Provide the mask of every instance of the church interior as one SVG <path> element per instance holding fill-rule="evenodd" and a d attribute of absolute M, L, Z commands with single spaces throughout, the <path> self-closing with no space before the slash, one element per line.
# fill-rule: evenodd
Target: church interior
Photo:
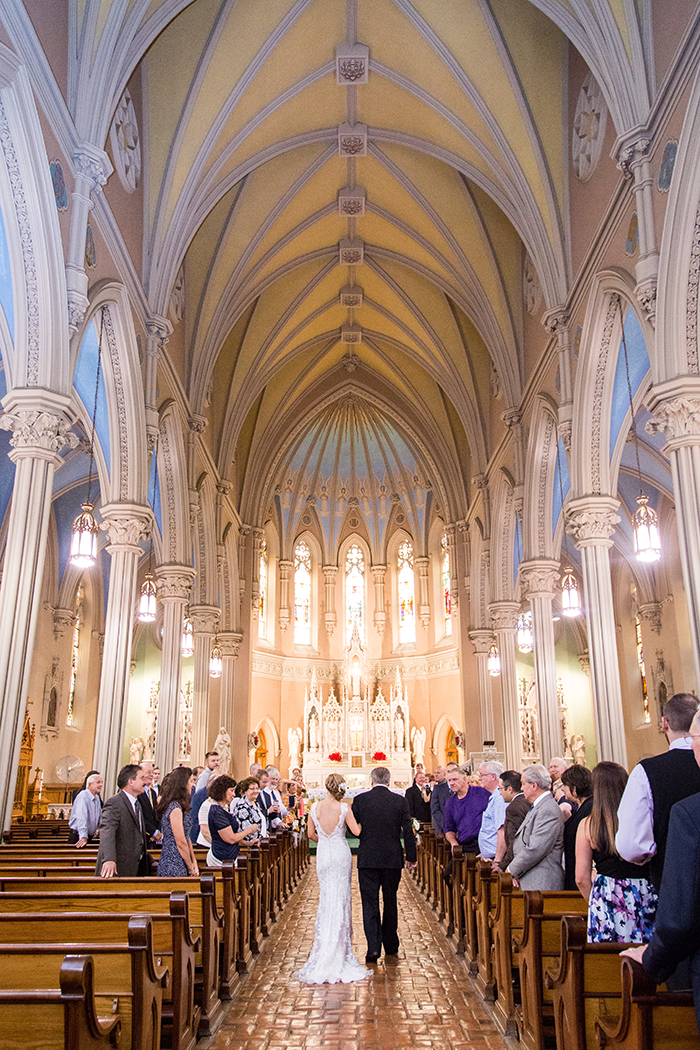
<path fill-rule="evenodd" d="M 568 0 L 8 0 L 0 0 L 0 539 L 0 761 L 3 820 L 52 814 L 90 768 L 102 771 L 108 795 L 124 762 L 152 758 L 162 770 L 201 762 L 219 737 L 230 738 L 230 769 L 240 778 L 253 760 L 302 771 L 311 785 L 336 768 L 359 783 L 380 760 L 407 787 L 415 767 L 499 757 L 509 769 L 558 755 L 593 766 L 601 758 L 631 765 L 664 749 L 659 706 L 675 691 L 696 691 L 700 666 L 700 359 L 697 345 L 700 259 L 700 12 L 695 0 L 580 3 Z"/>

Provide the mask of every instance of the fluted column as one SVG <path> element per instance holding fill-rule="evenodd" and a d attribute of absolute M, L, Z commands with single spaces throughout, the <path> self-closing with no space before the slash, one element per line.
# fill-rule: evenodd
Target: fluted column
<path fill-rule="evenodd" d="M 519 769 L 522 762 L 522 738 L 520 722 L 516 666 L 516 632 L 520 609 L 519 603 L 512 601 L 498 601 L 490 604 L 489 608 L 500 657 L 501 669 L 501 694 L 503 713 L 504 749 L 508 768 Z"/>
<path fill-rule="evenodd" d="M 387 565 L 377 564 L 373 564 L 371 570 L 374 582 L 375 594 L 375 601 L 374 624 L 376 630 L 381 638 L 384 634 L 386 623 L 385 598 L 385 577 L 387 569 Z"/>
<path fill-rule="evenodd" d="M 679 546 L 695 666 L 696 681 L 700 682 L 700 376 L 686 376 L 657 386 L 652 391 L 653 418 L 646 424 L 648 432 L 665 434 L 667 441 L 664 451 L 669 457 L 672 470 Z"/>
<path fill-rule="evenodd" d="M 582 553 L 584 596 L 588 627 L 591 679 L 598 759 L 627 765 L 627 756 L 610 570 L 609 551 L 615 526 L 620 520 L 616 512 L 619 502 L 612 497 L 582 497 L 569 503 L 566 512 L 566 529 L 574 538 L 576 546 Z"/>
<path fill-rule="evenodd" d="M 285 632 L 290 623 L 289 590 L 290 574 L 293 569 L 293 562 L 280 560 L 278 563 L 279 573 L 280 594 L 279 611 L 279 624 L 281 632 Z"/>
<path fill-rule="evenodd" d="M 419 616 L 422 626 L 427 629 L 430 622 L 429 577 L 429 557 L 415 557 L 414 564 L 418 574 L 419 594 Z"/>
<path fill-rule="evenodd" d="M 93 206 L 92 194 L 101 189 L 113 171 L 112 163 L 107 153 L 88 142 L 81 142 L 77 147 L 72 159 L 75 173 L 75 181 L 72 196 L 71 219 L 66 267 L 66 279 L 68 298 L 69 328 L 72 336 L 81 324 L 89 302 L 87 293 L 88 279 L 85 269 L 85 249 L 88 218 Z"/>
<path fill-rule="evenodd" d="M 556 669 L 552 605 L 555 592 L 555 586 L 559 578 L 559 563 L 546 559 L 534 559 L 520 564 L 520 573 L 530 601 L 533 630 L 533 649 L 538 708 L 541 760 L 546 766 L 552 757 L 562 754 L 563 743 L 556 685 Z"/>
<path fill-rule="evenodd" d="M 209 719 L 210 667 L 210 659 L 213 640 L 220 615 L 219 607 L 203 605 L 190 605 L 189 613 L 194 629 L 193 725 L 192 746 L 192 761 L 196 764 L 202 764 L 207 748 L 207 736 Z"/>
<path fill-rule="evenodd" d="M 78 438 L 70 432 L 70 424 L 64 414 L 70 403 L 69 399 L 48 391 L 34 389 L 12 391 L 3 401 L 4 414 L 0 417 L 0 428 L 12 431 L 10 458 L 15 463 L 15 474 L 0 592 L 0 786 L 3 828 L 10 826 L 27 694 L 27 689 L 44 568 L 47 534 L 54 474 L 61 461 L 60 452 L 67 445 L 75 447 Z"/>
<path fill-rule="evenodd" d="M 163 630 L 160 685 L 156 737 L 156 763 L 165 774 L 174 768 L 177 756 L 181 674 L 181 660 L 182 626 L 184 610 L 189 598 L 194 572 L 190 566 L 171 564 L 158 567 L 156 571 L 158 595 L 163 607 Z"/>
<path fill-rule="evenodd" d="M 324 565 L 322 569 L 324 577 L 325 591 L 325 627 L 330 638 L 333 634 L 337 623 L 335 604 L 335 599 L 336 579 L 338 571 L 338 566 L 334 565 Z"/>
<path fill-rule="evenodd" d="M 129 687 L 132 633 L 136 596 L 138 564 L 142 551 L 139 541 L 149 534 L 153 517 L 151 508 L 140 505 L 115 503 L 103 506 L 101 512 L 109 534 L 109 543 L 106 548 L 110 556 L 109 590 L 105 623 L 104 643 L 92 767 L 102 772 L 108 795 L 116 790 L 117 775 L 121 765 Z"/>
<path fill-rule="evenodd" d="M 234 694 L 235 664 L 238 657 L 243 636 L 241 632 L 220 632 L 217 637 L 218 643 L 222 653 L 222 671 L 220 697 L 220 725 L 225 727 L 229 734 L 233 736 L 234 726 Z M 239 777 L 243 776 L 244 771 L 236 771 Z"/>
<path fill-rule="evenodd" d="M 488 672 L 488 653 L 495 639 L 491 630 L 475 630 L 469 632 L 469 637 L 474 647 L 477 665 L 477 679 L 480 713 L 481 736 L 480 745 L 484 740 L 494 740 L 494 722 L 491 677 Z"/>

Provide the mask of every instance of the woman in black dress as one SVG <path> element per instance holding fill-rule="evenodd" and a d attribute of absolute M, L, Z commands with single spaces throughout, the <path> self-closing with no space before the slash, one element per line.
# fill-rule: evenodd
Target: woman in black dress
<path fill-rule="evenodd" d="M 574 765 L 563 770 L 561 778 L 564 797 L 572 806 L 573 811 L 566 821 L 564 828 L 564 847 L 565 881 L 564 890 L 577 890 L 575 869 L 576 865 L 576 832 L 581 821 L 590 815 L 593 803 L 593 783 L 591 771 L 586 766 Z"/>

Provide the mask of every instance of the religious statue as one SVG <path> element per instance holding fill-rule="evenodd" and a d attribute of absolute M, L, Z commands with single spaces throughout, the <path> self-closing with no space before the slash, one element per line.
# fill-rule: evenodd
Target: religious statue
<path fill-rule="evenodd" d="M 405 751 L 405 725 L 403 713 L 400 707 L 395 712 L 394 727 L 394 748 L 398 751 Z"/>
<path fill-rule="evenodd" d="M 144 745 L 144 741 L 139 737 L 132 737 L 130 741 L 130 760 L 131 764 L 138 764 L 141 762 Z"/>
<path fill-rule="evenodd" d="M 570 737 L 571 748 L 575 764 L 581 765 L 585 765 L 586 761 L 586 742 L 583 734 L 575 734 Z"/>
<path fill-rule="evenodd" d="M 219 757 L 219 768 L 222 773 L 228 773 L 231 760 L 231 738 L 225 727 L 221 727 L 214 744 L 213 750 L 217 752 Z"/>
<path fill-rule="evenodd" d="M 288 730 L 289 762 L 290 768 L 290 777 L 293 770 L 299 766 L 300 762 L 300 756 L 302 741 L 302 731 L 298 728 L 292 729 L 291 726 Z"/>
<path fill-rule="evenodd" d="M 309 720 L 309 743 L 310 751 L 314 752 L 319 750 L 319 721 L 317 712 L 314 707 L 311 713 Z"/>
<path fill-rule="evenodd" d="M 424 764 L 425 745 L 427 733 L 424 725 L 419 728 L 414 726 L 411 732 L 411 738 L 414 760 L 414 766 L 420 765 Z"/>

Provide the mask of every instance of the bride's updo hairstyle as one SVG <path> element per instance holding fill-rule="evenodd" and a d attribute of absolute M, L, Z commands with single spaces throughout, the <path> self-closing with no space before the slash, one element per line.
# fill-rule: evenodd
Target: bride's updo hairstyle
<path fill-rule="evenodd" d="M 325 781 L 325 786 L 330 796 L 339 802 L 343 799 L 346 791 L 346 785 L 343 777 L 338 774 L 330 774 Z"/>

